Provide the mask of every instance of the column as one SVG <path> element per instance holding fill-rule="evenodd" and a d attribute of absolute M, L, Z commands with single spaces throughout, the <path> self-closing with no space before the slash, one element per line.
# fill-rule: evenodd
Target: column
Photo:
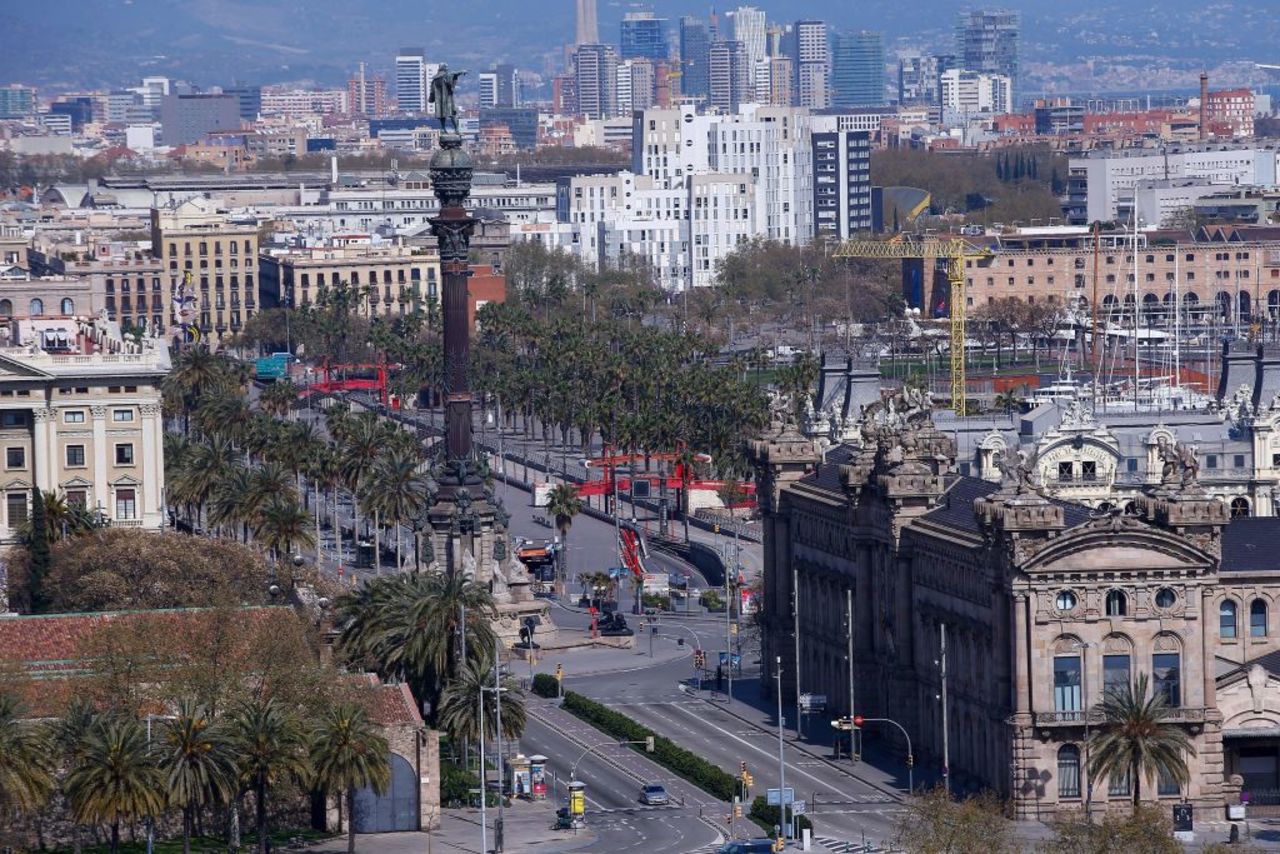
<path fill-rule="evenodd" d="M 33 434 L 33 469 L 35 486 L 43 491 L 50 491 L 56 488 L 56 469 L 51 466 L 51 462 L 54 443 L 51 438 L 56 427 L 55 419 L 56 415 L 55 411 L 47 407 L 32 409 L 34 419 Z"/>
<path fill-rule="evenodd" d="M 110 495 L 107 478 L 108 464 L 106 428 L 107 410 L 105 406 L 98 405 L 89 407 L 93 424 L 93 495 L 88 507 L 91 513 L 100 505 L 109 519 L 113 516 L 113 510 L 110 506 Z"/>
<path fill-rule="evenodd" d="M 140 406 L 142 437 L 142 503 L 137 515 L 149 527 L 162 525 L 162 509 L 160 499 L 160 482 L 164 472 L 163 451 L 163 443 L 158 441 L 161 409 L 160 404 L 150 403 Z"/>

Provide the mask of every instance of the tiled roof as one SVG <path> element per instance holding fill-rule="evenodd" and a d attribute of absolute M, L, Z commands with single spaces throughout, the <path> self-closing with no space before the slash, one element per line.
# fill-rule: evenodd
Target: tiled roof
<path fill-rule="evenodd" d="M 801 478 L 799 482 L 811 485 L 823 490 L 836 493 L 843 493 L 843 486 L 840 479 L 840 466 L 849 462 L 856 456 L 857 450 L 848 445 L 839 445 L 829 450 L 825 456 L 825 461 L 817 466 L 814 471 Z"/>
<path fill-rule="evenodd" d="M 1225 572 L 1243 572 L 1265 570 L 1280 570 L 1280 517 L 1250 517 L 1233 519 L 1224 529 L 1222 536 L 1222 555 L 1221 570 Z"/>
<path fill-rule="evenodd" d="M 976 478 L 963 476 L 957 478 L 944 495 L 943 504 L 921 518 L 955 529 L 975 533 L 980 531 L 973 507 L 975 500 L 993 495 L 999 488 L 999 484 Z M 1050 502 L 1063 508 L 1065 527 L 1069 529 L 1089 521 L 1091 517 L 1091 510 L 1084 505 L 1050 498 Z"/>

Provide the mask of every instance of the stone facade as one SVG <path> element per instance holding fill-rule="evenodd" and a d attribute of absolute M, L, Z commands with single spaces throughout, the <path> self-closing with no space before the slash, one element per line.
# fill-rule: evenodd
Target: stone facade
<path fill-rule="evenodd" d="M 1091 793 L 1084 776 L 1086 730 L 1102 721 L 1094 708 L 1108 686 L 1146 673 L 1177 709 L 1173 718 L 1194 744 L 1189 787 L 1142 780 L 1143 799 L 1190 802 L 1207 817 L 1221 817 L 1222 808 L 1246 790 L 1280 789 L 1280 675 L 1280 623 L 1275 614 L 1280 588 L 1280 519 L 1232 519 L 1227 506 L 1198 486 L 1193 454 L 1169 462 L 1124 513 L 1044 496 L 1033 459 L 1009 462 L 1002 450 L 993 460 L 999 483 L 955 475 L 953 441 L 934 427 L 926 407 L 900 395 L 868 408 L 859 439 L 830 450 L 819 464 L 814 451 L 783 430 L 749 448 L 760 479 L 765 551 L 764 661 L 784 656 L 784 700 L 794 702 L 792 595 L 799 597 L 800 692 L 826 694 L 829 706 L 819 722 L 850 713 L 845 608 L 847 591 L 853 591 L 854 685 L 858 715 L 893 718 L 910 731 L 916 756 L 937 768 L 943 766 L 940 641 L 946 627 L 949 769 L 956 789 L 988 787 L 1011 799 L 1019 817 L 1047 819 L 1091 805 L 1096 814 L 1129 804 L 1132 780 L 1095 781 Z M 1107 446 L 1105 431 L 1084 441 Z M 766 667 L 764 689 L 772 690 L 772 671 Z"/>

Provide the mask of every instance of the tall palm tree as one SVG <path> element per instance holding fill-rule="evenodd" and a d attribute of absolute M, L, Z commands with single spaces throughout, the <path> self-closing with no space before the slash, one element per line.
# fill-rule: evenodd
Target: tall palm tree
<path fill-rule="evenodd" d="M 568 536 L 574 518 L 582 509 L 582 502 L 574 485 L 565 483 L 553 487 L 549 493 L 547 509 L 554 517 L 556 526 L 562 538 L 563 552 L 562 566 L 558 574 L 562 589 L 568 570 Z"/>
<path fill-rule="evenodd" d="M 461 573 L 412 573 L 374 579 L 337 601 L 338 622 L 344 628 L 339 640 L 341 652 L 350 660 L 389 679 L 400 679 L 409 684 L 417 699 L 429 701 L 435 710 L 445 684 L 455 678 L 463 664 L 460 627 L 465 613 L 466 660 L 474 660 L 485 656 L 495 643 L 492 621 L 497 615 L 489 588 L 466 579 Z"/>
<path fill-rule="evenodd" d="M 173 368 L 165 379 L 163 385 L 166 396 L 176 400 L 183 414 L 183 434 L 189 433 L 189 415 L 203 394 L 211 390 L 230 383 L 232 375 L 224 358 L 213 353 L 205 347 L 198 345 L 184 350 L 175 360 Z"/>
<path fill-rule="evenodd" d="M 448 733 L 455 743 L 463 741 L 472 742 L 478 741 L 482 723 L 480 719 L 480 697 L 484 694 L 484 711 L 483 726 L 486 739 L 494 739 L 497 733 L 497 717 L 493 694 L 492 653 L 488 657 L 469 663 L 449 682 L 442 695 L 436 724 L 438 728 Z M 524 732 L 527 720 L 523 694 L 513 680 L 508 678 L 501 681 L 501 709 L 503 738 L 516 739 Z"/>
<path fill-rule="evenodd" d="M 203 807 L 231 802 L 236 792 L 236 764 L 227 728 L 190 700 L 183 700 L 174 719 L 167 722 L 157 750 L 160 766 L 166 777 L 166 790 L 169 803 L 180 808 L 183 814 L 183 853 L 189 854 L 194 817 Z"/>
<path fill-rule="evenodd" d="M 1135 809 L 1141 802 L 1141 780 L 1160 774 L 1172 779 L 1184 787 L 1190 780 L 1186 757 L 1196 752 L 1184 729 L 1168 722 L 1174 711 L 1161 691 L 1149 692 L 1149 677 L 1143 672 L 1132 683 L 1108 690 L 1098 705 L 1104 719 L 1100 728 L 1092 733 L 1088 743 L 1089 753 L 1088 773 L 1093 780 L 1108 778 L 1117 773 L 1129 774 L 1133 785 L 1132 797 Z"/>
<path fill-rule="evenodd" d="M 231 469 L 239 463 L 239 455 L 230 441 L 222 437 L 215 437 L 207 442 L 196 445 L 183 460 L 182 466 L 174 480 L 175 501 L 196 508 L 196 523 L 203 521 L 204 507 Z"/>
<path fill-rule="evenodd" d="M 378 518 L 392 525 L 395 531 L 396 565 L 397 571 L 402 567 L 402 545 L 401 526 L 418 516 L 429 499 L 429 479 L 425 473 L 419 470 L 420 462 L 417 455 L 393 449 L 379 459 L 369 475 L 368 489 L 366 495 L 366 510 L 377 514 Z"/>
<path fill-rule="evenodd" d="M 310 516 L 294 498 L 277 496 L 270 499 L 260 511 L 254 524 L 254 538 L 269 551 L 278 562 L 283 555 L 290 553 L 295 545 L 310 548 L 315 542 Z"/>
<path fill-rule="evenodd" d="M 44 727 L 23 720 L 21 707 L 16 698 L 8 694 L 0 694 L 0 818 L 12 811 L 30 810 L 42 804 L 54 788 L 54 752 L 48 732 Z"/>
<path fill-rule="evenodd" d="M 148 745 L 145 730 L 137 720 L 130 717 L 103 716 L 88 729 L 77 763 L 66 776 L 65 791 L 72 815 L 77 822 L 91 824 L 109 823 L 111 830 L 110 852 L 117 854 L 120 842 L 119 831 L 121 821 L 154 815 L 163 809 L 165 779 Z"/>
<path fill-rule="evenodd" d="M 346 801 L 349 854 L 355 854 L 354 800 L 357 790 L 366 787 L 381 795 L 388 789 L 391 779 L 388 745 L 362 707 L 352 702 L 341 702 L 326 709 L 312 732 L 310 758 L 316 787 L 339 797 L 339 825 L 341 825 L 342 798 Z"/>
<path fill-rule="evenodd" d="M 260 408 L 265 412 L 279 418 L 285 418 L 298 399 L 299 388 L 290 380 L 285 379 L 276 381 L 267 386 L 258 397 Z"/>
<path fill-rule="evenodd" d="M 358 551 L 360 520 L 360 498 L 366 488 L 367 477 L 382 450 L 387 438 L 387 428 L 372 412 L 362 412 L 345 422 L 340 445 L 341 471 L 344 482 L 353 497 L 353 549 Z M 375 566 L 379 560 L 375 548 Z"/>
<path fill-rule="evenodd" d="M 255 792 L 258 854 L 267 854 L 267 799 L 272 789 L 286 780 L 304 780 L 310 772 L 305 734 L 297 718 L 275 699 L 254 698 L 235 708 L 231 718 L 231 738 L 237 755 L 241 782 Z"/>
<path fill-rule="evenodd" d="M 240 538 L 236 532 L 239 527 L 244 542 L 248 542 L 250 526 L 256 521 L 262 500 L 254 491 L 254 471 L 236 462 L 226 473 L 213 492 L 207 514 L 208 524 L 215 528 L 230 528 L 233 538 Z"/>

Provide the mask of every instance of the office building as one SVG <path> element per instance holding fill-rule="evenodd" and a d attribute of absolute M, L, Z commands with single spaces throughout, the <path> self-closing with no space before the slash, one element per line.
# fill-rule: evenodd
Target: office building
<path fill-rule="evenodd" d="M 597 0 L 576 0 L 576 22 L 575 46 L 580 46 L 588 44 L 598 44 L 600 41 L 597 14 Z"/>
<path fill-rule="evenodd" d="M 940 99 L 943 110 L 952 112 L 961 118 L 981 114 L 1004 114 L 1012 111 L 1012 83 L 1009 77 L 998 74 L 985 74 L 970 70 L 950 69 L 940 74 Z"/>
<path fill-rule="evenodd" d="M 154 111 L 158 113 L 163 98 L 171 94 L 171 82 L 168 77 L 158 76 L 151 76 L 142 79 L 140 88 L 135 89 L 140 95 L 145 105 Z"/>
<path fill-rule="evenodd" d="M 522 105 L 522 96 L 519 75 L 514 65 L 504 63 L 500 63 L 493 68 L 497 78 L 496 101 L 496 106 L 500 108 L 516 108 Z"/>
<path fill-rule="evenodd" d="M 813 223 L 816 240 L 846 240 L 872 229 L 872 193 L 870 172 L 871 136 L 870 132 L 840 130 L 837 116 L 816 116 L 812 118 L 813 200 Z"/>
<path fill-rule="evenodd" d="M 728 16 L 732 23 L 731 39 L 742 43 L 748 65 L 753 68 L 759 63 L 767 58 L 767 19 L 764 11 L 751 6 L 742 6 L 729 12 Z"/>
<path fill-rule="evenodd" d="M 693 98 L 706 98 L 709 88 L 709 53 L 710 41 L 706 21 L 691 17 L 683 17 L 680 23 L 680 52 L 681 70 L 680 87 L 682 95 Z"/>
<path fill-rule="evenodd" d="M 496 71 L 488 71 L 478 74 L 478 87 L 479 91 L 478 100 L 479 109 L 484 110 L 491 109 L 497 106 L 497 97 L 498 83 Z"/>
<path fill-rule="evenodd" d="M 737 41 L 716 41 L 711 44 L 709 50 L 709 86 L 708 105 L 724 113 L 736 113 L 741 104 L 752 102 L 754 94 L 750 70 L 744 45 Z"/>
<path fill-rule="evenodd" d="M 34 115 L 36 108 L 36 89 L 15 84 L 10 84 L 6 86 L 0 86 L 0 119 L 23 119 Z"/>
<path fill-rule="evenodd" d="M 537 108 L 513 107 L 515 108 L 497 107 L 481 111 L 479 118 L 479 126 L 482 134 L 489 128 L 505 126 L 516 148 L 524 150 L 532 150 L 537 147 L 539 126 L 539 114 Z"/>
<path fill-rule="evenodd" d="M 575 55 L 576 90 L 579 113 L 589 119 L 600 119 L 609 118 L 617 114 L 617 74 L 619 61 L 617 53 L 613 45 L 585 44 L 579 47 Z"/>
<path fill-rule="evenodd" d="M 925 105 L 936 106 L 941 102 L 940 77 L 941 73 L 955 67 L 955 57 L 950 55 L 927 55 L 916 53 L 904 56 L 899 60 L 898 73 L 898 103 L 904 105 Z"/>
<path fill-rule="evenodd" d="M 620 25 L 620 55 L 623 60 L 634 58 L 643 58 L 655 61 L 668 58 L 667 19 L 657 17 L 651 11 L 626 12 Z"/>
<path fill-rule="evenodd" d="M 61 98 L 50 106 L 49 113 L 54 115 L 65 116 L 70 120 L 70 132 L 79 133 L 85 125 L 91 123 L 94 119 L 94 98 L 84 96 Z"/>
<path fill-rule="evenodd" d="M 1016 110 L 1020 68 L 1019 50 L 1020 32 L 1020 17 L 1017 11 L 984 9 L 959 13 L 956 31 L 956 60 L 958 68 L 990 75 L 1002 75 L 1010 80 L 1011 89 L 1010 110 Z"/>
<path fill-rule="evenodd" d="M 805 20 L 794 23 L 788 38 L 788 52 L 792 58 L 795 78 L 795 103 L 799 106 L 814 109 L 822 109 L 830 105 L 829 81 L 830 63 L 827 25 L 821 21 Z"/>
<path fill-rule="evenodd" d="M 368 118 L 379 118 L 387 115 L 386 79 L 379 75 L 367 75 L 362 62 L 359 72 L 347 82 L 347 110 L 356 115 Z"/>
<path fill-rule="evenodd" d="M 838 32 L 832 36 L 832 105 L 838 107 L 880 106 L 886 103 L 885 85 L 883 33 L 861 31 L 852 33 Z"/>
<path fill-rule="evenodd" d="M 414 113 L 427 112 L 430 76 L 425 59 L 425 51 L 421 48 L 402 48 L 395 58 L 395 81 L 398 106 L 401 112 Z"/>
<path fill-rule="evenodd" d="M 196 143 L 204 138 L 208 133 L 216 131 L 239 130 L 241 126 L 239 99 L 235 96 L 222 94 L 173 94 L 164 96 L 160 108 L 160 120 L 164 144 L 171 146 Z"/>
<path fill-rule="evenodd" d="M 222 89 L 223 94 L 235 97 L 237 100 L 239 116 L 243 121 L 252 123 L 258 119 L 262 109 L 262 86 L 236 86 Z"/>

